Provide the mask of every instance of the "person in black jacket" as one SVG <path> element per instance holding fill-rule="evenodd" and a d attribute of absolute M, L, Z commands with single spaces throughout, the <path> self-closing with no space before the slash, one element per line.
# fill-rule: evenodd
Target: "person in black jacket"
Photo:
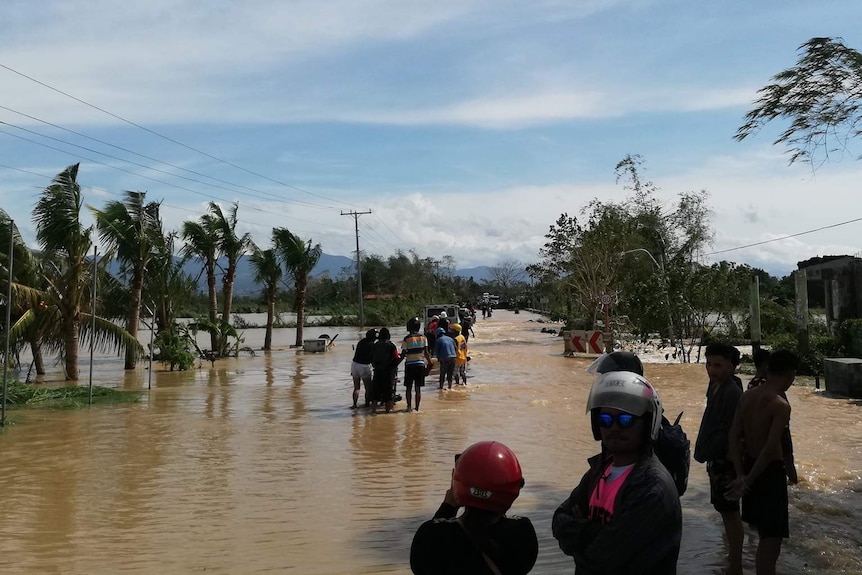
<path fill-rule="evenodd" d="M 372 382 L 371 413 L 376 414 L 378 403 L 382 403 L 385 407 L 386 414 L 391 411 L 394 403 L 394 381 L 396 370 L 402 359 L 395 344 L 391 342 L 389 329 L 384 327 L 379 330 L 378 339 L 372 350 L 372 363 L 373 371 Z"/>
<path fill-rule="evenodd" d="M 591 420 L 594 439 L 601 440 L 602 452 L 589 459 L 590 468 L 570 495 L 553 514 L 552 529 L 562 551 L 574 557 L 576 575 L 672 575 L 676 573 L 682 529 L 681 507 L 676 487 L 669 473 L 653 453 L 652 447 L 661 427 L 662 405 L 658 393 L 643 376 L 631 371 L 611 371 L 599 375 L 592 387 L 587 405 Z"/>
<path fill-rule="evenodd" d="M 415 533 L 410 552 L 411 571 L 417 575 L 521 575 L 529 573 L 534 566 L 538 553 L 538 541 L 533 525 L 528 518 L 505 515 L 519 494 L 524 483 L 520 465 L 514 453 L 502 443 L 484 440 L 471 446 L 457 457 L 451 485 L 433 519 L 423 523 Z M 462 506 L 465 510 L 460 517 L 455 517 Z"/>
<path fill-rule="evenodd" d="M 741 380 L 733 374 L 739 362 L 739 352 L 735 347 L 722 343 L 714 343 L 706 346 L 706 370 L 709 377 L 706 405 L 694 449 L 694 460 L 705 463 L 710 482 L 710 502 L 721 515 L 727 540 L 728 560 L 728 575 L 742 575 L 742 551 L 744 535 L 738 500 L 729 499 L 725 496 L 736 476 L 729 454 L 729 435 L 739 401 L 743 393 Z"/>
<path fill-rule="evenodd" d="M 365 386 L 365 407 L 369 407 L 372 390 L 372 352 L 378 332 L 374 329 L 369 329 L 366 333 L 364 338 L 356 344 L 354 356 L 351 365 L 351 374 L 354 384 L 352 409 L 356 409 L 360 390 L 360 382 Z"/>

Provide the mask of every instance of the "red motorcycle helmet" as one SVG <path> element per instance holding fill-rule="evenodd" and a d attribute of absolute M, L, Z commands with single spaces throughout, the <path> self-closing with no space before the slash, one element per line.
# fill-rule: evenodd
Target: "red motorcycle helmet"
<path fill-rule="evenodd" d="M 519 462 L 513 451 L 503 444 L 495 441 L 483 441 L 470 446 L 461 454 L 456 464 L 453 479 L 453 489 L 456 502 L 460 505 L 501 513 L 505 513 L 517 498 L 524 482 Z"/>

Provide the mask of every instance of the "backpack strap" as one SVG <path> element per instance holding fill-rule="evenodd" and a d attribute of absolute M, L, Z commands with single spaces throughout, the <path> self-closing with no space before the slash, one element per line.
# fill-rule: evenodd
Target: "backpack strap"
<path fill-rule="evenodd" d="M 502 573 L 494 562 L 484 551 L 466 528 L 462 521 L 461 517 L 457 517 L 456 521 L 471 542 L 481 554 L 486 564 L 491 570 L 494 575 L 502 575 Z"/>

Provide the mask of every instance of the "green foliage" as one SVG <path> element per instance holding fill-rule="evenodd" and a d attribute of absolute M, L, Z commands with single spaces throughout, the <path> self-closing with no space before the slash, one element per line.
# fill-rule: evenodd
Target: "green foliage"
<path fill-rule="evenodd" d="M 839 338 L 843 348 L 844 353 L 848 356 L 853 357 L 862 357 L 862 319 L 849 319 L 842 322 L 839 327 Z"/>
<path fill-rule="evenodd" d="M 823 360 L 827 357 L 835 357 L 843 355 L 843 349 L 839 336 L 831 337 L 824 334 L 813 333 L 809 337 L 809 351 L 801 354 L 797 337 L 789 332 L 772 336 L 767 340 L 771 351 L 782 349 L 790 351 L 798 355 L 800 359 L 800 366 L 799 373 L 807 375 L 818 375 L 823 373 Z"/>
<path fill-rule="evenodd" d="M 178 370 L 183 371 L 190 369 L 194 366 L 195 360 L 195 356 L 192 352 L 193 344 L 188 332 L 182 329 L 178 326 L 174 326 L 174 329 L 160 332 L 156 338 L 154 344 L 159 350 L 157 359 L 162 364 L 169 367 L 170 371 Z"/>
<path fill-rule="evenodd" d="M 82 407 L 89 404 L 89 388 L 82 386 L 67 386 L 55 388 L 42 387 L 10 380 L 7 391 L 7 404 L 11 407 L 75 408 Z M 136 402 L 140 400 L 137 392 L 94 386 L 93 391 L 93 403 L 103 404 Z"/>
<path fill-rule="evenodd" d="M 819 37 L 810 39 L 799 47 L 801 54 L 795 66 L 778 73 L 772 78 L 772 82 L 759 90 L 760 97 L 753 109 L 746 114 L 744 124 L 739 128 L 735 137 L 739 141 L 758 131 L 766 124 L 778 118 L 790 120 L 790 125 L 773 144 L 786 144 L 790 157 L 790 164 L 797 161 L 816 162 L 818 153 L 824 155 L 824 162 L 832 153 L 845 151 L 847 140 L 860 134 L 858 126 L 862 118 L 862 54 L 844 45 L 840 38 Z"/>
<path fill-rule="evenodd" d="M 216 340 L 216 348 L 213 350 L 217 356 L 224 357 L 231 355 L 236 356 L 240 346 L 244 339 L 234 326 L 228 322 L 221 319 L 216 322 L 211 322 L 203 317 L 188 326 L 190 334 L 196 333 L 197 330 L 202 330 L 210 334 Z M 199 356 L 204 356 L 203 351 L 198 348 L 194 336 L 190 335 L 189 340 L 193 342 Z"/>
<path fill-rule="evenodd" d="M 760 307 L 761 319 L 761 329 L 762 335 L 766 341 L 772 336 L 783 334 L 793 334 L 796 330 L 796 325 L 795 310 L 791 307 L 787 307 L 780 305 L 775 301 L 770 299 L 762 299 Z"/>

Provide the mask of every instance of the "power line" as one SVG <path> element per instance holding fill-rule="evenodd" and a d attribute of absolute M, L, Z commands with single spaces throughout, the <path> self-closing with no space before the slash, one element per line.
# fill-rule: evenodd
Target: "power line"
<path fill-rule="evenodd" d="M 707 256 L 725 253 L 762 245 L 808 234 L 824 230 L 842 226 L 862 221 L 862 217 L 853 219 L 817 228 L 775 238 L 732 248 L 716 251 L 705 254 Z"/>
<path fill-rule="evenodd" d="M 0 105 L 0 109 L 8 111 L 58 129 L 98 143 L 111 147 L 136 156 L 186 172 L 232 186 L 267 195 L 280 201 L 289 201 L 296 204 L 320 209 L 333 209 L 333 207 L 293 200 L 286 200 L 274 194 L 232 182 L 193 170 L 131 150 L 59 125 L 8 107 Z M 48 138 L 51 137 L 40 133 L 31 131 L 7 122 L 0 121 L 1 123 Z M 78 145 L 60 140 L 56 140 L 72 145 Z M 207 185 L 213 185 L 205 182 L 198 182 Z"/>
<path fill-rule="evenodd" d="M 0 67 L 62 95 L 132 126 L 136 127 L 158 137 L 216 161 L 269 181 L 306 194 L 337 203 L 352 205 L 348 202 L 341 202 L 332 198 L 306 190 L 290 184 L 286 183 L 220 158 L 155 131 L 72 95 L 1 63 Z"/>
<path fill-rule="evenodd" d="M 155 182 L 194 194 L 212 200 L 217 200 L 223 202 L 230 202 L 230 200 L 195 190 L 176 184 L 141 174 L 116 166 L 79 154 L 70 152 L 66 150 L 37 141 L 30 138 L 26 138 L 17 134 L 13 134 L 4 130 L 0 130 L 0 134 L 4 134 L 10 137 L 25 141 L 52 150 L 66 154 L 72 154 L 78 158 L 102 166 L 141 178 Z M 150 169 L 172 175 L 168 172 L 140 164 L 101 152 L 66 142 L 59 140 L 62 143 L 88 150 L 107 157 L 141 167 L 150 171 Z M 293 216 L 283 215 L 282 217 L 314 225 L 320 225 L 337 229 L 336 227 L 321 223 L 294 217 Z M 273 212 L 254 206 L 247 206 L 252 210 L 271 215 Z M 209 186 L 209 184 L 195 180 L 191 181 Z M 57 140 L 57 138 L 52 138 L 49 136 L 43 136 L 53 140 Z M 190 179 L 183 176 L 176 176 L 185 179 Z M 264 200 L 273 201 L 268 198 L 263 198 Z M 0 123 L 5 124 L 5 122 L 0 121 Z"/>
<path fill-rule="evenodd" d="M 392 229 L 385 222 L 378 214 L 374 214 L 375 218 L 388 230 L 394 235 L 397 240 L 403 244 L 407 243 Z"/>
<path fill-rule="evenodd" d="M 295 203 L 302 206 L 325 207 L 312 205 L 305 202 L 299 202 L 292 200 L 279 198 L 275 199 L 257 194 L 242 192 L 216 184 L 205 182 L 170 172 L 162 169 L 119 157 L 91 148 L 70 142 L 62 139 L 47 135 L 0 120 L 0 124 L 5 125 L 36 136 L 77 148 L 115 160 L 160 173 L 173 177 L 196 183 L 212 188 L 224 190 L 232 193 L 236 193 L 268 201 L 276 201 L 284 203 Z"/>

